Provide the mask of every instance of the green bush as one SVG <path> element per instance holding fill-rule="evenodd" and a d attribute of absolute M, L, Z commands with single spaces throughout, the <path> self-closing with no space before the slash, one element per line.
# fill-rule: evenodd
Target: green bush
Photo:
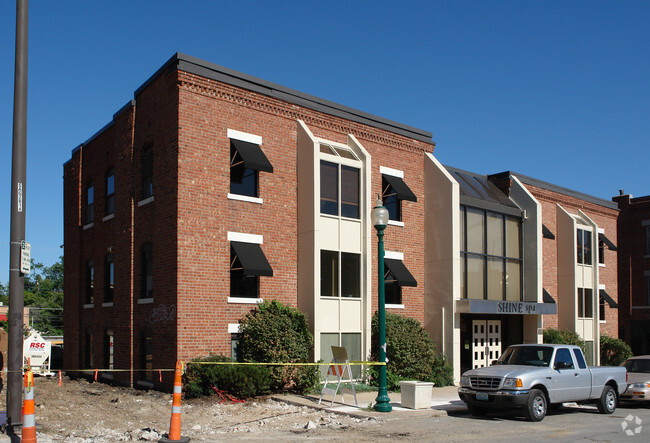
<path fill-rule="evenodd" d="M 580 347 L 584 353 L 586 353 L 585 342 L 579 336 L 575 331 L 554 329 L 555 328 L 549 328 L 543 331 L 543 342 L 549 344 L 565 344 L 576 345 Z"/>
<path fill-rule="evenodd" d="M 195 359 L 188 363 L 183 379 L 184 392 L 188 398 L 213 395 L 215 394 L 213 387 L 241 399 L 249 398 L 269 393 L 271 380 L 269 369 L 264 366 L 199 364 L 193 364 L 193 362 L 230 362 L 231 358 L 220 355 L 212 355 L 207 357 Z"/>
<path fill-rule="evenodd" d="M 389 390 L 400 390 L 399 380 L 412 380 L 433 382 L 437 386 L 453 385 L 453 373 L 452 368 L 442 354 L 436 352 L 436 347 L 435 343 L 417 320 L 386 312 L 387 366 L 387 385 Z M 372 335 L 371 360 L 378 361 L 378 316 L 376 312 L 372 320 Z M 379 366 L 371 366 L 368 373 L 372 385 L 378 385 Z"/>
<path fill-rule="evenodd" d="M 299 363 L 309 362 L 309 355 L 313 348 L 313 336 L 309 331 L 306 316 L 296 308 L 288 307 L 274 300 L 262 303 L 240 320 L 240 330 L 241 336 L 239 347 L 243 361 L 250 362 L 276 363 L 280 362 Z M 312 391 L 319 380 L 317 366 L 270 366 L 269 370 L 271 375 L 271 390 L 278 391 L 287 389 L 301 393 Z"/>
<path fill-rule="evenodd" d="M 631 349 L 623 340 L 610 337 L 606 335 L 600 335 L 600 364 L 604 366 L 618 366 L 628 358 L 633 356 Z"/>

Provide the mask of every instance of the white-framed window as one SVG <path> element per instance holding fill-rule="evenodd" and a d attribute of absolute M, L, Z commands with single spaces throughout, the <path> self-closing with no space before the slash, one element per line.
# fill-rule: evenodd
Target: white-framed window
<path fill-rule="evenodd" d="M 325 250 L 321 250 L 321 268 L 320 279 L 321 297 L 361 298 L 361 281 L 359 277 L 361 274 L 361 256 L 360 254 L 337 251 Z"/>
<path fill-rule="evenodd" d="M 593 265 L 592 240 L 592 232 L 588 230 L 578 228 L 576 233 L 577 249 L 577 263 L 585 265 Z"/>
<path fill-rule="evenodd" d="M 228 301 L 232 303 L 258 303 L 261 301 L 260 294 L 260 277 L 273 277 L 273 271 L 268 261 L 261 248 L 263 241 L 263 236 L 242 233 L 228 232 L 228 239 L 230 243 L 230 291 Z"/>
<path fill-rule="evenodd" d="M 273 173 L 273 167 L 260 147 L 262 143 L 262 137 L 230 129 L 229 128 L 227 134 L 230 141 L 230 187 L 229 198 L 237 200 L 249 201 L 260 203 L 257 199 L 260 197 L 259 185 L 259 172 L 261 171 Z"/>
<path fill-rule="evenodd" d="M 390 224 L 403 226 L 402 214 L 404 200 L 416 202 L 417 198 L 404 181 L 404 172 L 398 170 L 381 166 L 379 171 L 382 175 L 382 201 L 384 206 L 388 211 Z"/>
<path fill-rule="evenodd" d="M 577 288 L 577 301 L 578 307 L 577 312 L 578 314 L 578 318 L 584 318 L 589 319 L 593 318 L 594 314 L 593 309 L 593 289 L 589 288 Z"/>

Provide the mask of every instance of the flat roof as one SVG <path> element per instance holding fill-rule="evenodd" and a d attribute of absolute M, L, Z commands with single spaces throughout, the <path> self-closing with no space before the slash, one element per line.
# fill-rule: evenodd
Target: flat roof
<path fill-rule="evenodd" d="M 249 75 L 181 53 L 176 53 L 146 81 L 135 91 L 134 96 L 136 96 L 160 75 L 172 66 L 179 70 L 279 99 L 303 107 L 392 132 L 406 137 L 433 144 L 431 132 L 396 122 L 295 90 Z"/>

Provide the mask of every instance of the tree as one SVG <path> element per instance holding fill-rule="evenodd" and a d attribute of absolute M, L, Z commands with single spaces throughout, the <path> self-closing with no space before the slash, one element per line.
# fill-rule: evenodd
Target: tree
<path fill-rule="evenodd" d="M 38 263 L 32 260 L 32 271 L 29 275 L 25 276 L 24 305 L 30 307 L 31 315 L 31 325 L 37 330 L 45 335 L 63 335 L 63 256 L 60 256 L 58 261 L 49 267 L 45 267 L 42 263 Z"/>

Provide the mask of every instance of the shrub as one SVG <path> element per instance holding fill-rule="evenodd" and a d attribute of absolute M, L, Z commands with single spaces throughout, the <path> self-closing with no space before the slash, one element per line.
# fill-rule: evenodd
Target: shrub
<path fill-rule="evenodd" d="M 576 345 L 580 347 L 585 354 L 586 352 L 585 343 L 579 336 L 575 331 L 554 329 L 555 328 L 549 328 L 543 331 L 543 342 L 549 344 L 565 344 Z"/>
<path fill-rule="evenodd" d="M 216 388 L 238 398 L 249 398 L 265 394 L 269 392 L 271 379 L 269 369 L 264 366 L 234 365 L 192 364 L 192 362 L 230 362 L 231 358 L 220 355 L 212 355 L 207 357 L 195 359 L 188 363 L 183 379 L 184 392 L 188 398 L 213 395 L 215 392 L 212 387 Z"/>
<path fill-rule="evenodd" d="M 244 362 L 258 362 L 269 363 L 288 362 L 293 363 L 308 362 L 310 353 L 313 347 L 313 337 L 309 331 L 306 316 L 296 308 L 288 307 L 274 300 L 262 303 L 240 320 L 240 329 L 241 337 L 239 347 Z M 269 370 L 271 375 L 271 390 L 276 391 L 288 389 L 301 393 L 311 391 L 318 382 L 318 366 L 270 366 Z"/>
<path fill-rule="evenodd" d="M 413 380 L 434 382 L 436 386 L 445 386 L 453 384 L 453 371 L 443 355 L 437 352 L 435 343 L 417 320 L 386 312 L 387 359 L 387 384 L 389 390 L 399 390 L 399 380 Z M 376 312 L 372 320 L 372 335 L 371 360 L 378 361 L 378 316 Z M 374 386 L 378 384 L 379 366 L 371 366 L 368 373 Z"/>
<path fill-rule="evenodd" d="M 604 366 L 618 366 L 628 358 L 634 356 L 630 348 L 623 340 L 610 337 L 606 335 L 600 335 L 600 364 Z"/>

